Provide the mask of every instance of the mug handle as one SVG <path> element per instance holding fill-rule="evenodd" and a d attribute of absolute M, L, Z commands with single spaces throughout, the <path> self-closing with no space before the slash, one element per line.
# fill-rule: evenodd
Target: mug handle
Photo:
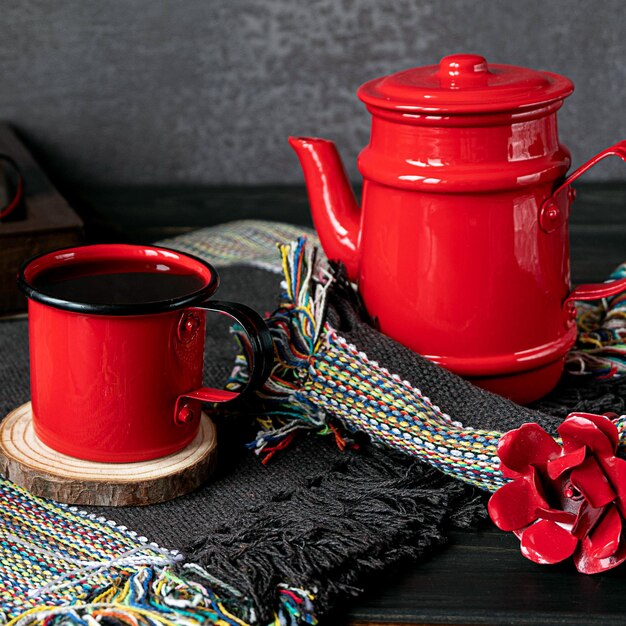
<path fill-rule="evenodd" d="M 225 403 L 234 401 L 259 388 L 266 380 L 271 372 L 274 361 L 274 352 L 271 334 L 266 324 L 259 314 L 244 304 L 222 301 L 211 300 L 189 308 L 188 310 L 198 309 L 220 313 L 229 317 L 241 326 L 248 339 L 246 350 L 249 364 L 250 376 L 247 382 L 239 392 L 233 392 L 228 390 L 202 387 L 186 393 L 178 397 L 175 408 L 174 419 L 177 424 L 184 425 L 196 420 L 200 413 L 202 403 Z"/>

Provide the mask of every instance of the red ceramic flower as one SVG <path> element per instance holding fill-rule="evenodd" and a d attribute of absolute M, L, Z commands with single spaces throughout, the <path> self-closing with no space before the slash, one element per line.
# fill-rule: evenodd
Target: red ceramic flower
<path fill-rule="evenodd" d="M 605 571 L 626 561 L 626 540 L 623 535 L 623 520 L 626 516 L 626 461 L 615 456 L 618 443 L 618 430 L 608 417 L 582 413 L 572 413 L 557 428 L 562 440 L 562 447 L 539 424 L 529 423 L 505 434 L 497 447 L 503 474 L 512 480 L 493 494 L 488 505 L 490 517 L 500 529 L 514 532 L 520 539 L 522 553 L 533 562 L 544 564 L 556 563 L 573 555 L 578 571 L 590 574 Z"/>

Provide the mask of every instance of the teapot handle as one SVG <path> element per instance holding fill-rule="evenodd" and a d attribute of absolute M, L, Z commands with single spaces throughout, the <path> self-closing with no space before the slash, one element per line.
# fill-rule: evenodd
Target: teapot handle
<path fill-rule="evenodd" d="M 609 156 L 616 155 L 626 162 L 626 140 L 622 140 L 602 151 L 577 169 L 544 201 L 540 214 L 540 225 L 545 232 L 551 232 L 559 226 L 562 220 L 561 214 L 556 202 L 556 197 L 575 180 L 601 160 Z M 563 304 L 564 309 L 571 320 L 576 318 L 575 300 L 598 300 L 616 295 L 626 290 L 626 277 L 609 282 L 592 284 L 584 284 L 577 287 L 568 295 Z"/>
<path fill-rule="evenodd" d="M 573 289 L 564 301 L 562 310 L 567 324 L 575 321 L 577 316 L 576 301 L 592 301 L 618 295 L 626 290 L 626 277 L 608 282 L 592 284 L 584 284 Z"/>
<path fill-rule="evenodd" d="M 574 302 L 578 300 L 587 301 L 599 300 L 605 298 L 616 295 L 626 290 L 626 278 L 621 278 L 608 282 L 602 283 L 584 284 L 577 287 L 571 291 L 564 302 L 564 306 L 572 306 Z"/>
<path fill-rule="evenodd" d="M 600 152 L 578 168 L 567 177 L 543 202 L 539 214 L 539 224 L 541 229 L 546 233 L 551 233 L 563 224 L 563 214 L 557 203 L 557 198 L 560 192 L 567 188 L 577 179 L 583 174 L 600 161 L 609 156 L 617 156 L 626 162 L 626 140 L 622 140 Z"/>

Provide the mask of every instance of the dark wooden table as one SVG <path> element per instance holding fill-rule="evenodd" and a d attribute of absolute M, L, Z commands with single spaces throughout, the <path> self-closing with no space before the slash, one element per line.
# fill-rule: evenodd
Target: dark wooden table
<path fill-rule="evenodd" d="M 542 624 L 557 625 L 626 624 L 626 566 L 598 576 L 577 575 L 571 563 L 548 567 L 537 566 L 521 556 L 518 539 L 488 526 L 480 532 L 455 532 L 449 545 L 426 561 L 416 564 L 406 563 L 395 571 L 374 579 L 367 594 L 336 612 L 326 623 L 355 625 L 426 624 Z M 248 218 L 280 220 L 303 224 L 310 224 L 304 189 L 283 187 L 246 188 L 151 188 L 85 189 L 71 194 L 70 201 L 82 211 L 91 239 L 146 241 L 229 220 Z M 579 187 L 571 222 L 572 273 L 575 283 L 599 281 L 626 258 L 626 184 L 594 184 Z"/>

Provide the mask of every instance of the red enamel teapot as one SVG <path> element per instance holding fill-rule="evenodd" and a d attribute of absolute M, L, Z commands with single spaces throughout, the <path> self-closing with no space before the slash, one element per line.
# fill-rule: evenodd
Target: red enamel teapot
<path fill-rule="evenodd" d="M 334 144 L 324 139 L 295 137 L 289 139 L 303 166 L 315 226 L 328 258 L 344 262 L 350 278 L 357 283 L 368 312 L 376 320 L 380 330 L 406 346 L 483 387 L 525 404 L 539 398 L 555 387 L 576 336 L 574 301 L 605 298 L 626 288 L 626 280 L 578 287 L 572 291 L 570 283 L 568 220 L 574 194 L 570 184 L 599 160 L 614 154 L 626 161 L 626 140 L 603 151 L 566 178 L 571 153 L 558 140 L 556 113 L 573 90 L 572 81 L 556 74 L 505 65 L 488 64 L 481 55 L 459 54 L 445 57 L 438 65 L 414 68 L 367 82 L 357 92 L 372 116 L 370 144 L 359 154 L 358 167 L 363 177 L 362 206 L 358 206 Z"/>

